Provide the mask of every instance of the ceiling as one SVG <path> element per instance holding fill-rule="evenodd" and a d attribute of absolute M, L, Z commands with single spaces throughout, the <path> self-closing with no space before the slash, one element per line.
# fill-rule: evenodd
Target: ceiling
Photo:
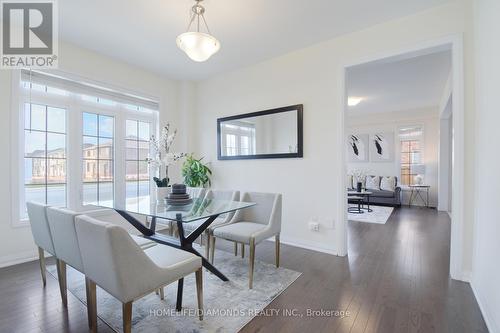
<path fill-rule="evenodd" d="M 348 107 L 349 115 L 353 116 L 387 112 L 404 111 L 411 112 L 420 108 L 439 106 L 451 69 L 451 51 L 444 47 L 437 50 L 432 50 L 418 54 L 406 55 L 352 67 L 347 70 L 347 86 L 348 96 L 362 98 L 360 104 Z"/>
<path fill-rule="evenodd" d="M 448 0 L 260 0 L 204 0 L 202 4 L 206 7 L 205 15 L 212 34 L 221 41 L 221 50 L 205 63 L 195 63 L 176 47 L 175 37 L 186 30 L 193 0 L 65 0 L 59 2 L 61 39 L 143 68 L 154 71 L 174 79 L 199 80 L 226 71 L 249 65 L 350 32 L 355 31 L 392 19 L 407 15 L 448 2 Z"/>

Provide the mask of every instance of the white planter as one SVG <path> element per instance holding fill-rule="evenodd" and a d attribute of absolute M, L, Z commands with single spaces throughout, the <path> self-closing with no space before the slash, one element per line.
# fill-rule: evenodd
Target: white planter
<path fill-rule="evenodd" d="M 165 199 L 170 192 L 170 187 L 158 187 L 156 188 L 156 192 L 157 204 L 160 205 L 165 205 Z"/>

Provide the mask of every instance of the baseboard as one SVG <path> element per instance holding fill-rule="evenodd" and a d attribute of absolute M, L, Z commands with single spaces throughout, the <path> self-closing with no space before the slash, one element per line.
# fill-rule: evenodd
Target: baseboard
<path fill-rule="evenodd" d="M 481 295 L 477 290 L 475 287 L 475 283 L 472 281 L 470 284 L 474 295 L 478 304 L 484 320 L 489 332 L 492 333 L 500 333 L 500 328 L 499 324 L 495 322 L 495 317 L 491 315 L 491 314 L 486 306 L 482 296 Z"/>
<path fill-rule="evenodd" d="M 458 280 L 465 282 L 471 283 L 472 276 L 472 272 L 470 271 L 463 271 L 461 275 Z"/>
<path fill-rule="evenodd" d="M 312 246 L 308 244 L 304 244 L 302 241 L 288 237 L 284 237 L 281 234 L 280 239 L 280 243 L 309 250 L 328 254 L 337 256 L 337 252 L 331 249 L 316 246 Z M 273 237 L 268 239 L 268 240 L 273 242 L 275 241 L 274 237 Z"/>
<path fill-rule="evenodd" d="M 19 253 L 0 257 L 0 268 L 6 267 L 26 262 L 32 261 L 38 259 L 38 254 L 34 251 L 26 251 Z"/>

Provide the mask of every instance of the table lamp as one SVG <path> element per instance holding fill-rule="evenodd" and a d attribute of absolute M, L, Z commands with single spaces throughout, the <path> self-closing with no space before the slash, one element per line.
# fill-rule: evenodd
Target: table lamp
<path fill-rule="evenodd" d="M 415 184 L 418 185 L 422 185 L 424 180 L 425 170 L 425 165 L 423 164 L 419 164 L 411 166 L 411 169 L 412 173 L 416 175 L 415 178 Z"/>

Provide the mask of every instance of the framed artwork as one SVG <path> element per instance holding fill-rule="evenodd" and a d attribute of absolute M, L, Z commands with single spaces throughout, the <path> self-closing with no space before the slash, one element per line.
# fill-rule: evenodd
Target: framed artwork
<path fill-rule="evenodd" d="M 369 150 L 368 145 L 368 141 L 369 137 L 368 134 L 350 134 L 347 139 L 347 158 L 348 162 L 368 162 L 368 154 Z"/>
<path fill-rule="evenodd" d="M 377 133 L 370 135 L 369 151 L 370 155 L 370 162 L 393 162 L 394 158 L 394 132 L 388 132 L 386 133 Z"/>

